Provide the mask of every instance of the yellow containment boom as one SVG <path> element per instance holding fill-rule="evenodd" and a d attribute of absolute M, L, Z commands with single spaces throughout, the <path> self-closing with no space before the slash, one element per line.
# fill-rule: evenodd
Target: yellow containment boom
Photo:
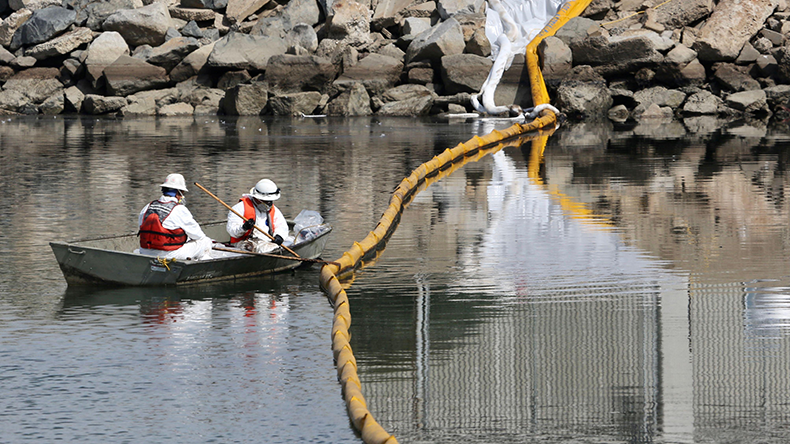
<path fill-rule="evenodd" d="M 482 137 L 476 136 L 464 143 L 448 149 L 416 168 L 408 177 L 404 178 L 392 194 L 389 205 L 374 229 L 362 241 L 354 243 L 334 264 L 324 265 L 320 273 L 320 285 L 333 306 L 334 315 L 331 332 L 332 348 L 338 376 L 349 417 L 353 425 L 361 434 L 362 440 L 368 444 L 395 444 L 398 440 L 376 421 L 367 406 L 350 340 L 351 316 L 348 295 L 337 277 L 346 276 L 376 259 L 397 227 L 401 214 L 415 196 L 429 185 L 450 174 L 468 162 L 474 162 L 485 156 L 510 146 L 518 146 L 531 139 L 543 147 L 548 137 L 556 128 L 557 117 L 552 111 L 544 110 L 531 122 L 515 124 L 504 130 L 495 130 Z M 538 35 L 527 45 L 526 58 L 534 105 L 547 105 L 550 101 L 539 65 L 537 47 L 542 39 L 553 34 L 571 18 L 581 13 L 592 0 L 576 0 L 564 4 Z"/>

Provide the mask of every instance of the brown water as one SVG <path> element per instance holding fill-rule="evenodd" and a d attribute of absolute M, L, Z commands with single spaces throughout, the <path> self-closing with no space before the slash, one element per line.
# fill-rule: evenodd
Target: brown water
<path fill-rule="evenodd" d="M 766 129 L 754 124 L 666 123 L 613 128 L 602 125 L 566 125 L 549 137 L 545 149 L 529 141 L 467 165 L 419 194 L 404 213 L 400 226 L 376 262 L 357 273 L 348 291 L 352 310 L 352 341 L 367 402 L 376 419 L 401 442 L 787 442 L 790 438 L 790 237 L 788 231 L 788 128 Z M 134 231 L 138 209 L 155 197 L 165 174 L 178 171 L 230 202 L 264 176 L 272 178 L 284 190 L 280 206 L 289 218 L 304 208 L 318 210 L 334 228 L 324 258 L 333 259 L 374 228 L 395 186 L 418 165 L 451 146 L 506 123 L 363 118 L 347 120 L 199 119 L 137 120 L 5 118 L 0 126 L 0 267 L 0 405 L 0 442 L 360 442 L 347 418 L 330 351 L 331 310 L 318 286 L 317 268 L 257 280 L 180 289 L 68 289 L 46 242 Z M 226 210 L 193 186 L 187 204 L 200 222 L 224 218 Z"/>

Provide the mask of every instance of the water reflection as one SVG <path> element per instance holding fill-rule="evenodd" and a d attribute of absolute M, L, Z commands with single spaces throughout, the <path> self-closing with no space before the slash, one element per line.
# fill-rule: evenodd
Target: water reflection
<path fill-rule="evenodd" d="M 749 282 L 743 290 L 745 294 L 744 301 L 744 327 L 746 331 L 746 337 L 753 339 L 780 340 L 784 337 L 790 335 L 790 287 L 775 287 L 770 284 L 777 284 L 776 280 Z"/>
<path fill-rule="evenodd" d="M 353 318 L 352 341 L 368 405 L 378 421 L 402 442 L 786 442 L 790 384 L 788 196 L 787 130 L 743 122 L 721 123 L 686 119 L 682 125 L 566 125 L 545 140 L 510 148 L 459 169 L 414 197 L 378 262 L 356 274 L 349 290 Z M 256 119 L 12 119 L 0 127 L 0 268 L 0 367 L 4 392 L 2 440 L 158 441 L 258 441 L 264 432 L 268 442 L 359 442 L 348 422 L 329 348 L 330 310 L 318 287 L 317 268 L 263 280 L 171 289 L 67 289 L 45 242 L 134 231 L 137 212 L 153 195 L 165 172 L 181 171 L 229 202 L 265 175 L 283 184 L 282 208 L 288 217 L 306 208 L 318 210 L 335 228 L 324 258 L 334 259 L 373 228 L 401 179 L 436 154 L 502 122 L 442 122 L 407 119 L 294 120 Z M 193 191 L 188 204 L 200 222 L 221 219 L 226 211 L 211 199 Z"/>
<path fill-rule="evenodd" d="M 471 166 L 418 195 L 375 269 L 365 270 L 351 289 L 355 318 L 354 335 L 371 338 L 365 348 L 355 347 L 364 382 L 378 404 L 373 413 L 390 417 L 395 434 L 416 441 L 446 438 L 475 442 L 519 442 L 539 437 L 584 440 L 594 436 L 615 442 L 690 442 L 736 436 L 741 442 L 756 439 L 748 418 L 772 418 L 762 426 L 778 431 L 789 413 L 779 400 L 788 391 L 788 339 L 786 334 L 768 348 L 744 349 L 743 340 L 760 317 L 774 328 L 782 326 L 778 310 L 766 311 L 768 298 L 762 293 L 762 309 L 755 310 L 755 297 L 738 285 L 737 277 L 783 275 L 778 281 L 787 282 L 786 259 L 787 206 L 775 198 L 788 187 L 783 165 L 786 158 L 778 146 L 756 146 L 754 141 L 720 136 L 704 146 L 668 144 L 631 137 L 597 146 L 549 144 L 546 150 L 532 145 L 493 154 L 482 167 Z M 746 302 L 747 329 L 743 329 L 737 305 L 743 294 Z M 749 392 L 758 388 L 771 394 L 754 403 Z M 363 315 L 376 310 L 391 314 L 387 320 Z M 739 419 L 735 431 L 720 428 L 735 416 Z M 759 355 L 761 364 L 742 360 Z M 748 254 L 759 244 L 762 254 Z M 734 251 L 740 255 L 737 263 L 730 260 Z M 781 296 L 770 300 L 779 309 Z M 398 236 L 404 230 L 416 239 Z"/>

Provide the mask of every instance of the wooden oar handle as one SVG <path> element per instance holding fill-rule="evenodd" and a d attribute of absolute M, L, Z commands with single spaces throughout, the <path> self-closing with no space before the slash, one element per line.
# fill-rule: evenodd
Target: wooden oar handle
<path fill-rule="evenodd" d="M 196 186 L 216 200 L 244 221 L 247 220 L 240 214 L 215 195 L 195 181 L 194 184 Z M 263 230 L 256 225 L 253 227 L 268 237 L 269 239 L 274 240 L 274 237 L 267 232 L 268 231 Z M 286 246 L 280 245 L 283 248 L 290 253 L 292 254 L 297 258 L 301 258 L 298 254 Z"/>

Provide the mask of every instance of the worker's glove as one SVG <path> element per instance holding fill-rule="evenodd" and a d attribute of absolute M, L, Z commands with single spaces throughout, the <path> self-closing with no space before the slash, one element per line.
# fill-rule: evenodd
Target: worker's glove
<path fill-rule="evenodd" d="M 255 220 L 253 219 L 247 219 L 242 226 L 242 228 L 244 231 L 248 231 L 252 229 L 253 228 L 255 224 Z"/>
<path fill-rule="evenodd" d="M 282 236 L 278 235 L 275 235 L 273 239 L 273 242 L 277 244 L 277 245 L 281 245 L 283 243 L 283 239 Z"/>

